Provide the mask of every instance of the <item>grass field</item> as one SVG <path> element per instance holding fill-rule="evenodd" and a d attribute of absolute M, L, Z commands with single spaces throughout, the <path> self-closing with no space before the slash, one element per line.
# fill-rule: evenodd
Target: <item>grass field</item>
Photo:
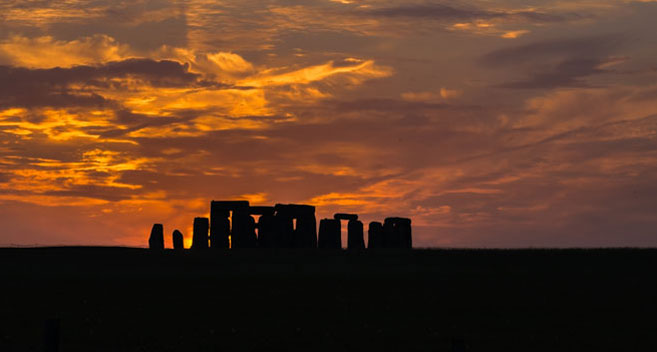
<path fill-rule="evenodd" d="M 198 253 L 152 252 L 140 248 L 69 248 L 0 249 L 1 302 L 0 351 L 43 351 L 44 321 L 58 318 L 61 325 L 60 351 L 458 351 L 657 351 L 657 249 L 547 250 L 385 250 L 370 252 L 287 250 L 253 250 Z"/>

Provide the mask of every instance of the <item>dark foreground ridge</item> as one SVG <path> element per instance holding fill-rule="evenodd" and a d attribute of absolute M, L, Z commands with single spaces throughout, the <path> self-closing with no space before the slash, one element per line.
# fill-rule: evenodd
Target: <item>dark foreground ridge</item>
<path fill-rule="evenodd" d="M 599 250 L 431 250 L 379 249 L 366 251 L 294 249 L 227 249 L 215 251 L 188 251 L 121 248 L 39 248 L 31 249 L 0 249 L 0 281 L 3 289 L 0 304 L 0 351 L 44 351 L 44 343 L 57 343 L 60 351 L 446 351 L 657 351 L 656 323 L 657 309 L 656 250 L 611 249 Z"/>
<path fill-rule="evenodd" d="M 277 204 L 273 206 L 252 206 L 246 200 L 236 200 L 232 201 L 211 201 L 210 218 L 196 217 L 193 223 L 192 250 L 236 248 L 309 248 L 342 249 L 341 228 L 341 220 L 347 221 L 347 248 L 351 250 L 360 250 L 365 249 L 363 225 L 356 214 L 336 213 L 333 219 L 321 219 L 319 226 L 319 237 L 317 231 L 317 225 L 314 206 L 297 204 Z M 373 221 L 368 226 L 368 249 L 377 248 L 412 248 L 412 240 L 411 219 L 396 217 L 387 217 L 383 223 Z M 162 224 L 154 224 L 149 239 L 149 249 L 164 250 L 164 228 Z M 181 232 L 175 229 L 172 236 L 175 249 L 184 249 Z M 259 217 L 257 223 L 254 215 Z"/>

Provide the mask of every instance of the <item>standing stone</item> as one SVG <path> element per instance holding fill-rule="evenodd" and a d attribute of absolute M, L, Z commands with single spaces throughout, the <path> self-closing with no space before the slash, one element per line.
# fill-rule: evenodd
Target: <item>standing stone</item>
<path fill-rule="evenodd" d="M 391 220 L 391 218 L 387 218 L 384 220 L 383 229 L 384 234 L 383 239 L 383 248 L 398 248 L 399 244 L 397 233 L 394 221 Z"/>
<path fill-rule="evenodd" d="M 192 249 L 199 250 L 208 249 L 208 240 L 209 222 L 208 218 L 200 217 L 196 217 L 193 224 L 193 228 Z"/>
<path fill-rule="evenodd" d="M 412 247 L 412 239 L 411 220 L 406 218 L 400 218 L 398 221 L 398 226 L 400 234 L 401 240 L 401 247 L 411 249 Z"/>
<path fill-rule="evenodd" d="M 287 212 L 277 211 L 275 217 L 276 234 L 275 237 L 275 248 L 292 248 L 294 244 L 294 220 Z"/>
<path fill-rule="evenodd" d="M 361 221 L 352 219 L 348 221 L 348 250 L 361 250 L 365 248 L 363 233 L 363 225 Z"/>
<path fill-rule="evenodd" d="M 233 227 L 231 237 L 231 248 L 256 248 L 257 244 L 257 239 L 255 231 L 255 219 L 249 214 L 247 210 L 237 210 L 233 212 Z"/>
<path fill-rule="evenodd" d="M 164 244 L 163 225 L 161 224 L 154 224 L 152 228 L 151 233 L 149 239 L 149 248 L 152 249 L 159 250 L 163 250 L 164 248 Z"/>
<path fill-rule="evenodd" d="M 172 234 L 172 238 L 173 246 L 174 250 L 184 250 L 184 246 L 183 235 L 178 229 L 174 230 Z"/>
<path fill-rule="evenodd" d="M 271 206 L 250 206 L 247 211 L 251 215 L 260 215 L 255 227 L 257 230 L 257 247 L 266 248 L 274 248 L 275 227 L 274 216 L 275 208 Z"/>
<path fill-rule="evenodd" d="M 210 234 L 210 248 L 215 249 L 229 248 L 230 246 L 229 238 L 230 234 L 230 228 L 229 211 L 224 209 L 214 209 L 214 211 L 211 211 Z"/>
<path fill-rule="evenodd" d="M 301 248 L 317 248 L 317 230 L 316 219 L 313 211 L 312 213 L 305 214 L 297 218 L 295 233 L 295 238 L 297 243 L 296 247 Z"/>
<path fill-rule="evenodd" d="M 259 219 L 257 226 L 258 230 L 258 247 L 265 248 L 272 248 L 276 247 L 276 219 L 273 214 L 263 214 Z"/>
<path fill-rule="evenodd" d="M 368 230 L 368 249 L 379 248 L 383 248 L 383 225 L 379 222 L 374 221 L 370 222 Z"/>
<path fill-rule="evenodd" d="M 224 248 L 229 248 L 230 244 L 229 240 L 230 232 L 230 222 L 229 220 L 230 210 L 222 209 L 215 201 L 211 202 L 210 223 L 210 245 L 213 249 Z"/>
<path fill-rule="evenodd" d="M 231 211 L 234 213 L 236 209 L 242 209 L 249 208 L 249 202 L 245 200 L 231 201 L 211 201 L 210 218 L 210 240 L 212 249 L 226 248 L 230 248 L 231 222 L 229 219 Z"/>
<path fill-rule="evenodd" d="M 324 249 L 342 249 L 341 240 L 341 229 L 340 220 L 334 219 L 323 219 L 320 221 L 319 232 L 318 247 Z"/>
<path fill-rule="evenodd" d="M 386 248 L 412 248 L 412 243 L 411 220 L 407 218 L 395 217 L 390 217 L 385 219 L 383 227 L 384 227 L 384 239 Z"/>
<path fill-rule="evenodd" d="M 299 204 L 276 204 L 274 208 L 276 212 L 275 215 L 277 219 L 277 235 L 279 246 L 285 248 L 315 248 L 317 241 L 317 234 L 315 212 L 315 206 Z M 293 224 L 296 219 L 296 226 Z"/>

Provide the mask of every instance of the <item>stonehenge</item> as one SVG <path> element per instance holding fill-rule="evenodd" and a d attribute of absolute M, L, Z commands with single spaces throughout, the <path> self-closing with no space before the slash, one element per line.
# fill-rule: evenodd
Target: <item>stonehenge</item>
<path fill-rule="evenodd" d="M 333 217 L 320 220 L 318 232 L 315 206 L 302 204 L 276 204 L 272 206 L 251 206 L 247 200 L 214 201 L 210 202 L 210 218 L 194 217 L 191 249 L 195 251 L 204 250 L 270 248 L 342 249 L 342 220 L 347 221 L 347 249 L 358 251 L 368 249 L 395 248 L 412 248 L 411 219 L 399 217 L 387 217 L 383 222 L 373 221 L 369 223 L 366 247 L 363 224 L 357 214 L 335 213 Z M 149 249 L 164 249 L 163 224 L 153 224 L 149 241 Z M 184 236 L 178 229 L 172 233 L 173 249 L 184 250 Z"/>

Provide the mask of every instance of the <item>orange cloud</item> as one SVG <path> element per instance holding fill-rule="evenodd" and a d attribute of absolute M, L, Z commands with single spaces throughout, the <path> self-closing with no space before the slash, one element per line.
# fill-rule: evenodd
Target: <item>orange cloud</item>
<path fill-rule="evenodd" d="M 128 45 L 121 45 L 111 37 L 101 34 L 70 41 L 55 40 L 52 36 L 47 36 L 31 38 L 19 36 L 12 36 L 0 43 L 0 64 L 5 64 L 33 68 L 71 67 L 76 65 L 95 64 L 119 60 L 130 57 L 131 53 Z"/>

